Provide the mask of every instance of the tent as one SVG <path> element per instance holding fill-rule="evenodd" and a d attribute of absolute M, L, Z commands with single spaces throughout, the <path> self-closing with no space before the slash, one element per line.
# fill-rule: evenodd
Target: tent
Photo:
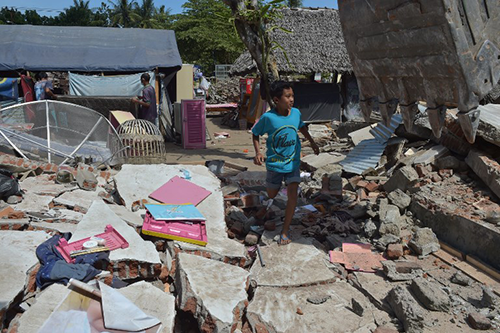
<path fill-rule="evenodd" d="M 170 82 L 174 75 L 182 67 L 182 61 L 178 50 L 174 31 L 167 30 L 106 28 L 98 27 L 74 27 L 15 25 L 0 25 L 0 72 L 14 73 L 22 70 L 37 71 L 62 71 L 91 73 L 126 74 L 157 70 L 163 78 L 161 88 L 158 92 L 160 103 L 160 128 L 168 140 L 172 138 L 171 103 L 167 92 L 171 90 Z M 73 100 L 70 101 L 87 107 L 91 101 L 95 104 L 109 104 L 109 96 L 88 96 L 78 102 Z M 69 100 L 65 95 L 62 99 Z"/>
<path fill-rule="evenodd" d="M 109 72 L 143 72 L 158 68 L 160 72 L 176 72 L 181 68 L 182 62 L 178 50 L 174 32 L 167 30 L 106 28 L 98 27 L 75 27 L 12 25 L 0 25 L 0 72 L 24 70 L 37 71 Z"/>

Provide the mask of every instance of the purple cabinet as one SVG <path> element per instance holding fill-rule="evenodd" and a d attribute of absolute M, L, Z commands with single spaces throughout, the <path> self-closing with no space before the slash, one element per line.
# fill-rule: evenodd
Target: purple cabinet
<path fill-rule="evenodd" d="M 197 99 L 195 100 L 182 100 L 181 103 L 183 128 L 182 133 L 182 143 L 184 149 L 202 149 L 206 148 L 206 124 L 205 105 L 205 101 Z"/>

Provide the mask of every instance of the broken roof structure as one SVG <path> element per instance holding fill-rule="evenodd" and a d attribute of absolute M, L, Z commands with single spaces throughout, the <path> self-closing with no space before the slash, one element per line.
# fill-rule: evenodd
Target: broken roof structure
<path fill-rule="evenodd" d="M 182 63 L 173 31 L 166 30 L 105 28 L 97 27 L 67 27 L 45 26 L 15 25 L 1 25 L 0 30 L 0 71 L 16 71 L 20 70 L 43 71 L 109 72 L 138 72 L 151 70 L 157 68 L 163 72 L 175 72 L 180 69 Z"/>
<path fill-rule="evenodd" d="M 271 35 L 272 40 L 276 41 L 284 48 L 286 55 L 279 49 L 275 51 L 278 69 L 281 74 L 309 74 L 317 72 L 324 72 L 339 73 L 352 72 L 352 66 L 346 48 L 337 10 L 325 8 L 321 9 L 282 9 L 282 17 L 275 24 L 293 33 L 288 33 L 279 29 L 274 30 Z M 256 66 L 251 57 L 249 52 L 245 51 L 235 62 L 230 71 L 230 75 L 245 75 L 256 70 Z"/>

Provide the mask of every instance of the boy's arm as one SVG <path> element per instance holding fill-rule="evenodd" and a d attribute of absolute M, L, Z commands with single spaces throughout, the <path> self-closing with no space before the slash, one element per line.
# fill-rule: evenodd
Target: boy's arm
<path fill-rule="evenodd" d="M 260 137 L 254 134 L 252 134 L 252 138 L 253 144 L 255 151 L 256 154 L 254 158 L 254 164 L 258 165 L 262 165 L 264 162 L 264 158 L 261 152 L 260 151 Z"/>
<path fill-rule="evenodd" d="M 316 155 L 320 154 L 319 153 L 319 148 L 312 137 L 308 131 L 308 127 L 307 125 L 302 127 L 299 130 L 310 143 L 311 145 L 311 147 Z"/>

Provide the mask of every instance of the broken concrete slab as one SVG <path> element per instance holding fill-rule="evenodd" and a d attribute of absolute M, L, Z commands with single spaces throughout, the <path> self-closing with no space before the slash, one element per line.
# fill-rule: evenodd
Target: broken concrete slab
<path fill-rule="evenodd" d="M 500 164 L 496 161 L 490 157 L 483 153 L 478 151 L 470 151 L 465 160 L 465 161 L 478 177 L 494 192 L 499 199 L 500 197 Z"/>
<path fill-rule="evenodd" d="M 205 166 L 187 165 L 124 165 L 121 170 L 115 177 L 118 192 L 125 202 L 126 207 L 130 209 L 134 201 L 148 198 L 149 194 L 175 176 L 184 174 L 180 171 L 184 169 L 189 171 L 192 177 L 191 181 L 196 184 L 212 192 L 212 193 L 197 206 L 198 210 L 204 215 L 207 220 L 206 226 L 208 243 L 205 247 L 187 243 L 180 242 L 176 242 L 177 246 L 184 250 L 191 251 L 201 251 L 210 252 L 213 259 L 225 260 L 223 258 L 233 258 L 240 260 L 245 258 L 245 250 L 244 245 L 228 238 L 226 230 L 223 197 L 220 187 L 220 180 L 215 176 Z M 140 210 L 137 214 L 141 214 Z"/>
<path fill-rule="evenodd" d="M 32 221 L 28 224 L 36 230 L 41 230 L 48 231 L 50 232 L 55 231 L 59 233 L 64 233 L 68 232 L 73 233 L 75 232 L 77 228 L 77 224 L 70 223 L 46 222 L 45 222 Z"/>
<path fill-rule="evenodd" d="M 294 288 L 285 288 L 261 287 L 257 288 L 253 299 L 247 309 L 247 318 L 253 332 L 284 332 L 288 333 L 301 332 L 372 332 L 376 327 L 376 320 L 384 315 L 381 311 L 372 306 L 368 300 L 358 291 L 346 282 L 341 281 L 325 285 Z M 351 300 L 354 296 L 364 309 L 364 315 L 360 317 L 351 309 Z M 308 302 L 308 298 L 315 298 L 326 299 L 326 301 L 319 304 Z"/>
<path fill-rule="evenodd" d="M 335 164 L 345 159 L 345 155 L 340 153 L 331 152 L 329 153 L 321 153 L 318 155 L 313 154 L 305 156 L 301 159 L 301 163 L 305 166 L 305 169 L 311 172 L 331 164 Z"/>
<path fill-rule="evenodd" d="M 162 292 L 151 284 L 146 282 L 142 281 L 120 289 L 120 293 L 130 300 L 138 307 L 147 314 L 158 318 L 162 323 L 162 328 L 161 333 L 169 333 L 173 332 L 175 316 L 175 297 L 167 293 Z M 30 333 L 37 332 L 42 326 L 47 319 L 57 307 L 66 297 L 70 291 L 67 287 L 59 284 L 55 284 L 50 286 L 37 296 L 33 305 L 15 322 L 10 325 L 11 332 L 17 325 L 17 333 Z"/>
<path fill-rule="evenodd" d="M 266 171 L 246 171 L 238 173 L 236 176 L 230 178 L 231 183 L 236 183 L 242 186 L 247 188 L 251 188 L 257 191 L 264 190 L 266 189 L 266 175 L 267 175 Z"/>
<path fill-rule="evenodd" d="M 128 248 L 115 250 L 110 252 L 110 260 L 114 262 L 125 261 L 136 261 L 157 264 L 161 263 L 159 255 L 153 243 L 145 241 L 138 235 L 136 231 L 120 218 L 110 209 L 108 205 L 101 201 L 94 201 L 86 214 L 78 226 L 74 234 L 69 242 L 75 241 L 104 232 L 105 225 L 111 225 L 126 239 L 129 244 Z M 95 193 L 93 192 L 85 192 L 88 193 Z"/>
<path fill-rule="evenodd" d="M 412 281 L 411 290 L 416 297 L 424 307 L 432 311 L 440 311 L 447 312 L 450 308 L 450 301 L 449 297 L 447 293 L 441 289 L 440 285 L 424 278 L 417 278 Z"/>
<path fill-rule="evenodd" d="M 324 282 L 333 281 L 337 278 L 334 273 L 328 269 L 325 263 L 326 256 L 324 252 L 319 251 L 313 244 L 311 238 L 300 238 L 293 241 L 286 246 L 280 246 L 276 243 L 261 248 L 261 253 L 266 264 L 265 268 L 260 265 L 253 265 L 250 271 L 252 276 L 251 279 L 256 281 L 258 286 L 268 286 L 283 287 L 309 285 Z"/>
<path fill-rule="evenodd" d="M 43 174 L 36 177 L 29 177 L 20 183 L 21 188 L 29 193 L 33 193 L 39 195 L 44 195 L 51 196 L 55 197 L 61 195 L 62 193 L 76 189 L 77 187 L 71 184 L 58 184 L 53 180 L 53 176 Z"/>
<path fill-rule="evenodd" d="M 78 223 L 82 220 L 84 215 L 80 212 L 72 210 L 66 209 L 50 209 L 47 213 L 48 218 L 45 220 L 49 220 L 50 222 L 71 223 L 77 224 Z"/>
<path fill-rule="evenodd" d="M 459 206 L 453 202 L 443 201 L 439 195 L 435 191 L 431 191 L 424 187 L 424 190 L 414 195 L 410 209 L 413 213 L 415 217 L 421 221 L 423 226 L 430 227 L 440 240 L 447 244 L 479 259 L 500 270 L 500 256 L 498 256 L 498 244 L 500 244 L 500 232 L 498 228 L 490 223 L 473 218 L 470 214 L 468 207 L 464 205 L 467 196 L 470 195 L 473 202 L 478 200 L 474 197 L 479 190 L 474 189 L 467 195 L 465 191 L 446 185 L 443 189 L 446 193 L 450 192 L 450 187 L 453 193 L 460 193 Z M 441 209 L 436 209 L 432 207 L 438 207 Z"/>
<path fill-rule="evenodd" d="M 496 145 L 500 147 L 500 107 L 495 104 L 489 104 L 485 105 L 480 105 L 478 108 L 481 113 L 479 119 L 479 124 L 478 128 L 477 135 L 481 137 L 487 141 Z"/>
<path fill-rule="evenodd" d="M 141 281 L 120 289 L 119 290 L 123 295 L 131 301 L 145 313 L 156 318 L 162 322 L 162 330 L 158 333 L 170 333 L 174 331 L 175 319 L 176 314 L 175 305 L 175 297 L 169 293 L 163 292 L 149 282 Z"/>
<path fill-rule="evenodd" d="M 15 210 L 27 212 L 45 212 L 49 210 L 49 204 L 52 202 L 53 198 L 52 196 L 44 195 L 38 195 L 32 192 L 28 192 L 24 194 L 22 203 L 17 204 L 12 206 Z"/>
<path fill-rule="evenodd" d="M 142 227 L 144 220 L 144 218 L 139 214 L 132 212 L 124 206 L 118 205 L 108 205 L 108 206 L 114 213 L 131 226 L 138 228 Z"/>
<path fill-rule="evenodd" d="M 79 207 L 83 208 L 86 210 L 88 210 L 94 201 L 102 201 L 98 194 L 98 191 L 89 191 L 78 189 L 73 191 L 63 193 L 60 197 L 54 198 L 53 202 L 57 205 L 62 205 L 70 208 Z"/>
<path fill-rule="evenodd" d="M 28 282 L 28 273 L 38 262 L 35 252 L 37 247 L 52 236 L 42 231 L 0 231 L 0 268 L 0 316 L 3 321 L 4 311 L 9 308 L 17 296 L 23 292 Z"/>
<path fill-rule="evenodd" d="M 424 164 L 424 165 L 433 163 L 439 158 L 444 156 L 448 154 L 449 152 L 448 148 L 445 147 L 441 145 L 437 145 L 432 147 L 426 151 L 421 155 L 418 156 L 414 159 L 413 164 Z"/>
<path fill-rule="evenodd" d="M 424 311 L 406 288 L 405 286 L 397 286 L 389 292 L 387 300 L 397 317 L 403 324 L 405 332 L 416 333 L 424 332 Z"/>
<path fill-rule="evenodd" d="M 440 246 L 438 238 L 430 228 L 418 228 L 415 232 L 409 244 L 410 248 L 414 251 L 419 255 L 424 256 L 428 255 L 439 250 Z"/>
<path fill-rule="evenodd" d="M 245 270 L 236 266 L 225 264 L 219 261 L 209 259 L 199 256 L 184 253 L 180 253 L 178 257 L 175 282 L 178 295 L 177 304 L 182 311 L 189 312 L 197 319 L 201 331 L 231 332 L 234 325 L 241 319 L 247 298 L 248 281 L 249 273 Z"/>
<path fill-rule="evenodd" d="M 65 299 L 69 291 L 69 290 L 66 286 L 59 284 L 52 284 L 36 296 L 34 304 L 16 321 L 11 323 L 9 328 L 12 332 L 15 326 L 18 329 L 14 332 L 21 333 L 30 333 L 37 332 L 42 327 L 44 323 L 61 302 Z"/>

